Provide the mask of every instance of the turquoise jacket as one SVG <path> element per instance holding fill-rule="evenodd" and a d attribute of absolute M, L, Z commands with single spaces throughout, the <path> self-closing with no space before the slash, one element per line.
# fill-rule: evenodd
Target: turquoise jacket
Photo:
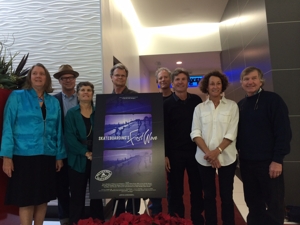
<path fill-rule="evenodd" d="M 73 169 L 80 173 L 84 173 L 86 168 L 86 162 L 87 158 L 85 155 L 88 150 L 86 145 L 83 144 L 79 141 L 83 140 L 87 140 L 87 136 L 85 124 L 80 111 L 80 105 L 78 105 L 70 109 L 69 109 L 65 118 L 65 132 L 64 134 L 68 148 L 68 165 Z M 93 111 L 90 118 L 93 129 L 94 120 L 94 116 L 95 112 L 93 107 Z"/>
<path fill-rule="evenodd" d="M 63 140 L 61 118 L 61 112 L 58 100 L 54 97 L 44 92 L 44 101 L 46 108 L 46 118 L 44 121 L 42 114 L 37 95 L 34 89 L 30 89 L 28 90 L 16 90 L 11 93 L 6 103 L 4 111 L 3 132 L 1 145 L 0 156 L 11 158 L 15 155 L 24 156 L 44 155 L 56 156 L 56 160 L 66 158 L 66 154 Z"/>

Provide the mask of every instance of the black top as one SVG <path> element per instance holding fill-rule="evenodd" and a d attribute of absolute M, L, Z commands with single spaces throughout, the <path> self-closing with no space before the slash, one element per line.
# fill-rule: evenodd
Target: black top
<path fill-rule="evenodd" d="M 93 140 L 93 131 L 91 122 L 90 118 L 87 118 L 82 115 L 82 117 L 84 121 L 86 130 L 87 138 L 86 140 L 88 141 L 89 140 Z M 87 145 L 89 151 L 92 151 L 92 145 L 90 144 Z M 90 143 L 89 141 L 88 143 Z"/>
<path fill-rule="evenodd" d="M 163 96 L 163 101 L 164 101 L 170 97 L 171 97 L 173 93 L 172 93 L 168 96 Z"/>
<path fill-rule="evenodd" d="M 127 86 L 125 86 L 125 89 L 120 93 L 123 94 L 130 94 L 139 93 L 135 91 L 127 88 Z M 114 89 L 113 88 L 112 94 L 116 94 Z"/>
<path fill-rule="evenodd" d="M 43 117 L 43 120 L 47 119 L 46 118 L 46 111 L 45 102 L 43 102 L 41 109 Z"/>
<path fill-rule="evenodd" d="M 279 163 L 283 163 L 284 156 L 290 152 L 290 142 L 292 137 L 289 118 L 288 115 L 288 108 L 280 96 L 275 93 L 262 90 L 261 92 L 252 96 L 242 99 L 238 104 L 240 110 L 237 141 L 237 148 L 239 152 L 239 155 L 242 160 L 256 160 L 260 161 L 267 160 Z"/>
<path fill-rule="evenodd" d="M 196 106 L 202 102 L 201 98 L 197 95 L 188 93 L 187 99 L 183 101 L 178 98 L 174 92 L 171 97 L 170 97 L 164 101 L 164 116 L 165 138 L 165 153 L 168 157 L 175 151 L 185 151 L 190 153 L 195 154 L 196 150 L 196 144 L 192 141 L 190 136 L 194 110 Z"/>

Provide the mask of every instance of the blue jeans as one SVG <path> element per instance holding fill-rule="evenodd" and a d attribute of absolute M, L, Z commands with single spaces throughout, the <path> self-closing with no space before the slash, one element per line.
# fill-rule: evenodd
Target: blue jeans
<path fill-rule="evenodd" d="M 240 169 L 243 182 L 244 191 L 245 199 L 247 205 L 249 209 L 249 213 L 247 217 L 247 225 L 282 225 L 284 222 L 284 179 L 282 173 L 279 177 L 271 179 L 269 173 L 269 166 L 272 161 L 247 161 L 240 159 Z"/>
<path fill-rule="evenodd" d="M 233 184 L 237 161 L 227 166 L 223 166 L 218 169 L 219 189 L 222 203 L 221 204 L 221 210 L 222 208 L 221 214 L 223 225 L 235 225 L 234 218 L 234 213 L 233 190 Z M 216 177 L 216 169 L 209 166 L 203 166 L 199 164 L 198 165 L 202 181 L 204 196 L 204 206 L 206 225 L 218 225 L 217 217 L 216 196 L 216 185 L 215 181 Z"/>

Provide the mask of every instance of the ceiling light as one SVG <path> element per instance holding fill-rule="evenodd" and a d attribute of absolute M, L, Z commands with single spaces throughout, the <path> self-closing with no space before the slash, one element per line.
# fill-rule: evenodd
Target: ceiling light
<path fill-rule="evenodd" d="M 181 65 L 182 63 L 182 61 L 177 61 L 176 63 L 177 65 Z"/>

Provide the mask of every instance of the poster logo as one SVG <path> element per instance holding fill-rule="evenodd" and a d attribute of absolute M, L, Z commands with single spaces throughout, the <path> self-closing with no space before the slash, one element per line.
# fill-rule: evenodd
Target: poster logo
<path fill-rule="evenodd" d="M 110 170 L 103 170 L 99 171 L 95 176 L 95 179 L 99 181 L 103 181 L 107 180 L 111 177 L 112 173 Z"/>

